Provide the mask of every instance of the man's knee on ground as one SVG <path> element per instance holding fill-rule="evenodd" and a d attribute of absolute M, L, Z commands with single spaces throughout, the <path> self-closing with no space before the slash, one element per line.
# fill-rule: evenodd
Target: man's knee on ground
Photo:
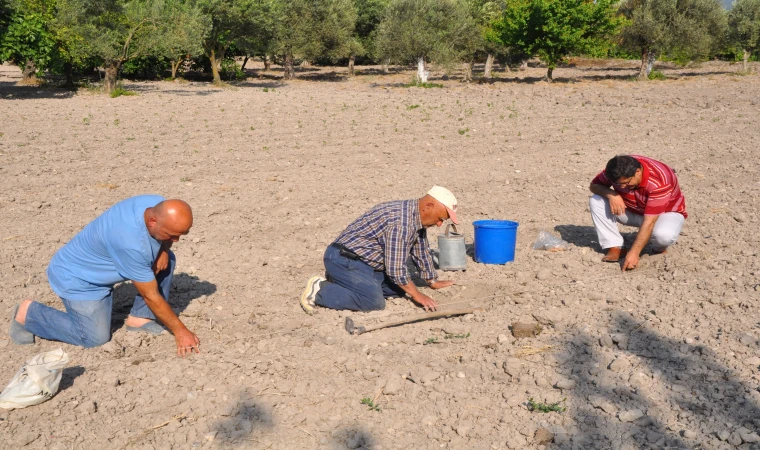
<path fill-rule="evenodd" d="M 89 330 L 82 336 L 78 345 L 79 345 L 85 348 L 92 348 L 101 346 L 107 343 L 111 340 L 111 334 L 109 329 L 105 328 L 106 329 L 93 330 Z"/>
<path fill-rule="evenodd" d="M 664 249 L 672 245 L 676 242 L 678 238 L 678 234 L 672 230 L 655 230 L 652 234 L 651 240 L 650 241 L 653 247 L 659 250 Z"/>
<path fill-rule="evenodd" d="M 382 310 L 386 307 L 386 302 L 385 298 L 382 294 L 380 291 L 379 295 L 365 296 L 361 298 L 361 311 L 373 311 Z"/>

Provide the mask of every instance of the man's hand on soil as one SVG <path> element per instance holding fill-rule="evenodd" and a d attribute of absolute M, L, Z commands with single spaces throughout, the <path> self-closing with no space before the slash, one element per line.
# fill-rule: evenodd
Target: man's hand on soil
<path fill-rule="evenodd" d="M 636 269 L 639 263 L 639 255 L 635 252 L 629 251 L 625 258 L 624 262 L 622 266 L 622 271 L 631 270 Z"/>
<path fill-rule="evenodd" d="M 429 286 L 429 287 L 436 290 L 448 287 L 453 285 L 456 283 L 452 280 L 439 280 L 428 284 L 430 285 Z"/>
<path fill-rule="evenodd" d="M 199 348 L 200 344 L 199 338 L 196 335 L 186 328 L 175 335 L 175 338 L 177 346 L 177 354 L 181 357 L 191 354 L 195 351 L 195 353 L 201 353 Z"/>
<path fill-rule="evenodd" d="M 426 311 L 437 311 L 437 303 L 430 297 L 424 294 L 420 293 L 412 300 L 425 308 Z"/>

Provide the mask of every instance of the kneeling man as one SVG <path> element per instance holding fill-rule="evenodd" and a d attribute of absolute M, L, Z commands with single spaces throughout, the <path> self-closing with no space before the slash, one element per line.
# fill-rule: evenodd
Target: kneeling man
<path fill-rule="evenodd" d="M 117 203 L 89 224 L 54 255 L 47 270 L 49 282 L 54 292 L 61 297 L 66 313 L 28 299 L 15 307 L 11 319 L 10 337 L 15 344 L 32 344 L 35 336 L 89 348 L 105 344 L 111 339 L 112 291 L 114 285 L 130 279 L 138 292 L 126 323 L 128 331 L 160 334 L 165 330 L 156 320 L 173 332 L 179 356 L 199 351 L 199 339 L 180 320 L 167 302 L 176 261 L 170 247 L 189 231 L 193 223 L 192 209 L 183 200 L 168 200 L 156 195 L 140 195 Z"/>
<path fill-rule="evenodd" d="M 609 160 L 605 169 L 592 180 L 590 189 L 593 194 L 588 203 L 601 247 L 608 251 L 602 261 L 615 262 L 624 257 L 623 270 L 632 270 L 638 266 L 640 253 L 649 241 L 654 253 L 664 253 L 668 247 L 676 242 L 687 216 L 684 197 L 681 191 L 674 171 L 663 163 L 643 156 L 633 155 L 619 155 Z M 617 222 L 630 226 L 638 227 L 639 231 L 630 249 L 626 252 L 623 248 L 623 239 L 617 227 Z"/>
<path fill-rule="evenodd" d="M 336 309 L 367 311 L 384 309 L 386 297 L 400 297 L 407 294 L 426 310 L 436 311 L 437 305 L 432 298 L 419 291 L 407 273 L 407 260 L 410 256 L 431 288 L 439 289 L 453 285 L 453 281 L 438 280 L 431 257 L 426 229 L 433 226 L 440 226 L 448 219 L 458 224 L 456 215 L 457 201 L 454 195 L 445 188 L 434 186 L 426 195 L 419 199 L 387 202 L 374 207 L 350 224 L 326 250 L 324 257 L 327 279 L 317 276 L 309 279 L 301 298 L 301 306 L 308 313 L 312 315 L 315 305 Z"/>

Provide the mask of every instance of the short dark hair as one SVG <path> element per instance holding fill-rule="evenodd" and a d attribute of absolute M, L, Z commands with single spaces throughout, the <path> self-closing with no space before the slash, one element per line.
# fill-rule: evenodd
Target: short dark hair
<path fill-rule="evenodd" d="M 634 158 L 628 155 L 618 155 L 609 160 L 605 169 L 605 176 L 612 182 L 616 182 L 621 178 L 629 178 L 635 175 L 637 169 L 641 168 L 641 164 Z"/>

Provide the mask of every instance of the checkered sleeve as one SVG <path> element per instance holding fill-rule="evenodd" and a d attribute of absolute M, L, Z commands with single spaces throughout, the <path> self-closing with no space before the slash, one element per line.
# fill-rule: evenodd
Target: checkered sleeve
<path fill-rule="evenodd" d="M 407 228 L 399 225 L 389 226 L 385 231 L 384 236 L 385 245 L 384 256 L 385 272 L 393 282 L 401 286 L 409 283 L 409 279 L 406 266 L 406 261 L 410 252 L 408 244 L 409 240 L 405 230 Z"/>
<path fill-rule="evenodd" d="M 412 245 L 411 254 L 413 260 L 419 269 L 421 277 L 428 282 L 434 282 L 437 278 L 437 273 L 435 270 L 430 252 L 429 243 L 427 236 L 427 230 L 420 230 L 417 241 Z"/>

